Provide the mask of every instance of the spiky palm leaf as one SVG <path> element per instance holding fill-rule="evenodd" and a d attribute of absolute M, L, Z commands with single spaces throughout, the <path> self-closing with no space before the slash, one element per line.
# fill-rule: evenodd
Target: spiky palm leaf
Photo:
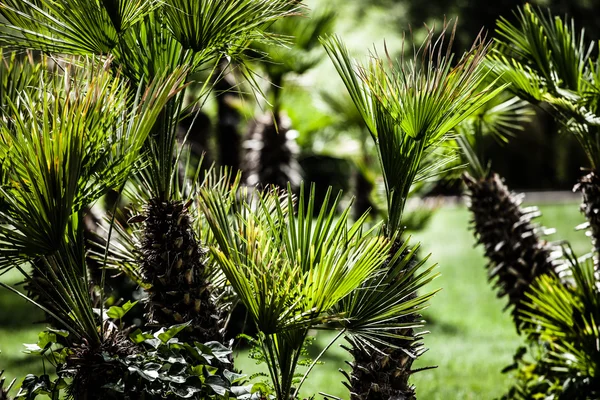
<path fill-rule="evenodd" d="M 1 188 L 6 205 L 1 211 L 3 223 L 0 227 L 0 239 L 3 248 L 1 260 L 2 269 L 17 266 L 27 261 L 32 262 L 39 281 L 30 282 L 36 289 L 41 303 L 57 322 L 67 325 L 76 338 L 85 338 L 91 343 L 98 343 L 97 321 L 93 313 L 82 238 L 82 209 L 113 187 L 121 185 L 130 173 L 146 138 L 158 116 L 159 110 L 181 86 L 184 72 L 155 80 L 143 95 L 139 93 L 136 99 L 130 98 L 130 92 L 121 78 L 109 73 L 105 65 L 88 61 L 81 65 L 65 64 L 63 72 L 56 74 L 40 69 L 38 79 L 42 86 L 19 92 L 18 101 L 7 100 L 9 107 L 3 111 L 0 126 L 0 146 L 3 162 L 8 175 L 8 184 Z"/>
<path fill-rule="evenodd" d="M 388 198 L 389 219 L 386 228 L 390 236 L 401 229 L 402 211 L 411 186 L 419 170 L 419 165 L 427 149 L 438 146 L 454 128 L 497 94 L 501 90 L 481 85 L 487 76 L 479 66 L 483 59 L 487 46 L 478 39 L 470 51 L 461 58 L 455 67 L 451 67 L 453 55 L 440 49 L 444 40 L 433 41 L 434 32 L 430 31 L 422 49 L 423 54 L 416 53 L 413 59 L 406 62 L 402 60 L 396 64 L 389 58 L 389 64 L 375 55 L 370 63 L 364 66 L 353 62 L 340 39 L 333 37 L 324 42 L 329 54 L 352 97 L 378 147 Z"/>
<path fill-rule="evenodd" d="M 501 80 L 512 84 L 511 88 L 516 94 L 529 101 L 536 103 L 543 101 L 551 105 L 566 131 L 573 133 L 584 150 L 592 171 L 581 179 L 575 189 L 583 193 L 583 202 L 581 209 L 589 222 L 596 252 L 600 251 L 600 216 L 597 211 L 600 207 L 598 169 L 600 165 L 600 134 L 598 114 L 598 61 L 591 58 L 597 50 L 596 42 L 587 43 L 583 30 L 577 31 L 573 20 L 550 15 L 529 5 L 525 6 L 516 12 L 517 23 L 513 24 L 504 19 L 499 20 L 497 31 L 500 37 L 497 41 L 496 55 L 491 58 L 491 67 L 504 74 Z"/>
<path fill-rule="evenodd" d="M 97 199 L 109 189 L 119 186 L 129 175 L 144 143 L 159 114 L 159 110 L 178 89 L 182 82 L 183 71 L 157 81 L 128 108 L 127 103 L 132 101 L 122 79 L 111 74 L 99 63 L 88 64 L 67 66 L 64 74 L 53 74 L 40 71 L 38 80 L 44 85 L 33 90 L 21 91 L 17 99 L 7 101 L 9 107 L 3 111 L 3 120 L 0 124 L 0 154 L 10 183 L 1 189 L 7 205 L 2 211 L 5 224 L 0 229 L 0 237 L 5 248 L 0 259 L 2 267 L 54 251 L 64 242 L 64 237 L 71 215 Z"/>

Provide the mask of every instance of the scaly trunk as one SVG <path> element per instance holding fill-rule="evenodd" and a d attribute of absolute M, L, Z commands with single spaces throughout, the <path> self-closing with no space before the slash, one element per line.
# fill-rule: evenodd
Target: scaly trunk
<path fill-rule="evenodd" d="M 549 243 L 539 237 L 540 230 L 531 221 L 540 214 L 536 207 L 521 208 L 522 197 L 509 191 L 497 174 L 477 180 L 465 174 L 463 178 L 470 192 L 470 203 L 469 208 L 473 215 L 472 228 L 479 244 L 484 246 L 485 254 L 489 261 L 488 267 L 488 278 L 498 290 L 497 297 L 508 297 L 507 308 L 512 307 L 512 315 L 518 330 L 524 325 L 519 315 L 522 300 L 526 300 L 525 294 L 535 279 L 542 274 L 547 274 L 556 270 L 557 262 L 556 249 Z"/>
<path fill-rule="evenodd" d="M 594 170 L 580 179 L 579 183 L 574 187 L 574 191 L 579 191 L 582 193 L 583 201 L 580 208 L 582 213 L 584 214 L 589 224 L 590 231 L 595 253 L 595 260 L 597 265 L 598 254 L 600 254 L 600 177 Z"/>
<path fill-rule="evenodd" d="M 265 114 L 257 119 L 251 128 L 245 144 L 247 151 L 245 163 L 246 183 L 250 186 L 259 185 L 263 186 L 276 185 L 282 188 L 286 188 L 289 181 L 293 190 L 298 189 L 301 179 L 300 167 L 296 158 L 298 151 L 295 141 L 294 132 L 291 128 L 291 121 L 285 115 L 275 115 L 275 120 L 271 114 Z"/>
<path fill-rule="evenodd" d="M 412 367 L 413 362 L 424 352 L 422 344 L 412 328 L 399 329 L 393 333 L 413 339 L 403 339 L 393 338 L 387 339 L 394 347 L 388 347 L 375 349 L 362 349 L 355 347 L 350 350 L 355 360 L 350 364 L 352 368 L 349 388 L 351 392 L 351 400 L 416 400 L 415 387 L 409 383 L 409 379 L 413 372 Z M 421 320 L 421 315 L 415 314 L 399 318 L 400 323 L 416 323 Z M 402 241 L 397 241 L 392 248 L 390 254 L 395 254 L 402 245 Z M 413 259 L 408 267 L 414 266 L 417 260 Z M 416 297 L 415 293 L 406 301 Z"/>
<path fill-rule="evenodd" d="M 201 343 L 223 340 L 222 325 L 216 307 L 211 298 L 209 283 L 205 279 L 204 253 L 201 249 L 192 229 L 188 210 L 181 201 L 163 202 L 155 199 L 149 202 L 145 211 L 144 237 L 142 245 L 142 258 L 141 267 L 147 282 L 151 284 L 147 306 L 148 320 L 163 326 L 170 326 L 187 322 L 191 322 L 189 327 L 178 336 L 183 341 L 197 341 Z"/>

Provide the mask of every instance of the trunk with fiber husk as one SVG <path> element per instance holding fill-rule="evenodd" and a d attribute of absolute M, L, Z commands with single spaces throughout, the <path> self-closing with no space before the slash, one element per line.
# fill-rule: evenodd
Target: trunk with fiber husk
<path fill-rule="evenodd" d="M 589 224 L 593 244 L 596 255 L 595 256 L 596 260 L 600 251 L 600 177 L 594 170 L 580 179 L 579 183 L 574 187 L 574 191 L 579 191 L 582 193 L 583 201 L 581 205 L 581 211 L 585 216 Z"/>
<path fill-rule="evenodd" d="M 385 339 L 391 344 L 395 346 L 375 349 L 354 347 L 349 350 L 355 360 L 349 364 L 352 368 L 348 387 L 351 393 L 351 400 L 416 400 L 415 387 L 409 383 L 410 376 L 413 374 L 412 365 L 416 358 L 424 352 L 424 348 L 413 328 L 405 328 L 393 333 L 407 339 L 393 338 Z M 399 322 L 409 324 L 417 323 L 422 320 L 420 314 L 412 314 L 398 318 Z M 389 254 L 395 254 L 402 245 L 402 241 L 396 241 Z M 417 260 L 413 258 L 407 268 L 409 269 L 416 264 Z M 416 297 L 415 292 L 406 301 Z M 409 250 L 405 250 L 404 255 Z"/>
<path fill-rule="evenodd" d="M 493 281 L 498 290 L 497 297 L 508 297 L 507 308 L 512 307 L 512 315 L 518 330 L 524 325 L 519 315 L 522 301 L 527 299 L 525 295 L 533 281 L 540 275 L 557 271 L 559 251 L 555 246 L 540 238 L 541 229 L 531 221 L 541 213 L 534 207 L 520 208 L 523 197 L 510 192 L 496 173 L 484 178 L 475 179 L 465 173 L 463 179 L 469 191 L 470 204 L 469 208 L 473 216 L 472 227 L 478 243 L 484 246 L 485 254 L 489 261 L 488 267 L 488 279 Z"/>
<path fill-rule="evenodd" d="M 212 299 L 209 283 L 205 279 L 206 275 L 204 261 L 205 253 L 200 247 L 191 225 L 189 211 L 182 201 L 162 201 L 154 199 L 147 204 L 145 211 L 144 234 L 143 238 L 141 267 L 147 282 L 151 284 L 147 306 L 149 322 L 165 326 L 170 326 L 190 322 L 189 326 L 178 335 L 179 339 L 186 342 L 195 341 L 202 343 L 223 340 L 222 323 Z"/>
<path fill-rule="evenodd" d="M 259 185 L 263 187 L 273 184 L 285 189 L 289 181 L 293 190 L 298 189 L 301 179 L 300 167 L 297 161 L 298 146 L 295 141 L 296 131 L 291 129 L 291 120 L 281 112 L 274 115 L 266 114 L 258 118 L 251 127 L 245 146 L 247 150 L 245 162 L 246 183 L 250 186 Z"/>

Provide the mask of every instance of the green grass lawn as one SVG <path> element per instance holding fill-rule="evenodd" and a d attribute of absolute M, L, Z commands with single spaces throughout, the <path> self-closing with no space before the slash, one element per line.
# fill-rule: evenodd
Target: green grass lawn
<path fill-rule="evenodd" d="M 469 214 L 464 207 L 449 207 L 438 210 L 427 229 L 415 235 L 413 242 L 422 241 L 422 254 L 432 253 L 431 261 L 439 264 L 440 277 L 434 281 L 429 289 L 442 288 L 425 314 L 430 334 L 425 337 L 425 344 L 431 349 L 417 362 L 417 367 L 438 365 L 437 369 L 425 371 L 415 375 L 413 381 L 417 385 L 418 398 L 427 400 L 444 399 L 492 399 L 501 395 L 510 384 L 509 378 L 501 374 L 501 369 L 510 363 L 514 351 L 521 342 L 514 329 L 508 314 L 501 312 L 505 301 L 497 299 L 486 281 L 485 262 L 480 248 L 473 248 L 474 239 L 468 229 Z M 41 318 L 41 314 L 22 299 L 5 290 L 0 290 L 0 369 L 7 369 L 7 378 L 23 377 L 28 373 L 40 373 L 42 366 L 39 359 L 22 354 L 22 343 L 35 342 L 41 325 L 31 325 Z M 582 232 L 575 232 L 573 228 L 583 221 L 576 203 L 564 205 L 547 205 L 542 207 L 543 215 L 541 222 L 549 227 L 555 227 L 559 233 L 552 236 L 551 240 L 568 239 L 579 254 L 586 252 L 591 245 Z M 316 367 L 304 387 L 303 394 L 308 395 L 322 391 L 345 399 L 349 396 L 341 382 L 343 378 L 337 368 L 344 368 L 347 355 L 336 343 L 324 359 L 325 363 Z M 260 369 L 242 353 L 237 356 L 236 366 L 250 375 Z M 330 334 L 318 333 L 314 353 L 331 338 Z M 20 278 L 12 274 L 0 278 L 4 282 L 16 284 Z"/>

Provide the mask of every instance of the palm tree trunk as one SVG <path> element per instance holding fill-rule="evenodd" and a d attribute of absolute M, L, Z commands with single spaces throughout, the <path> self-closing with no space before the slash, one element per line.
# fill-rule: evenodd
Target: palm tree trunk
<path fill-rule="evenodd" d="M 142 245 L 142 268 L 146 281 L 151 284 L 147 304 L 148 320 L 165 327 L 190 322 L 190 326 L 178 336 L 183 341 L 197 341 L 201 343 L 223 340 L 223 322 L 211 297 L 210 285 L 205 279 L 204 251 L 200 247 L 192 228 L 188 208 L 180 201 L 162 201 L 154 199 L 146 206 L 145 215 L 144 237 Z"/>
<path fill-rule="evenodd" d="M 497 297 L 508 297 L 507 308 L 512 307 L 512 315 L 518 330 L 523 326 L 520 316 L 521 302 L 526 299 L 525 294 L 533 282 L 538 276 L 556 271 L 559 251 L 547 241 L 540 239 L 541 228 L 535 226 L 532 220 L 541 214 L 534 206 L 526 209 L 521 208 L 522 197 L 509 191 L 497 174 L 477 180 L 466 174 L 463 179 L 469 191 L 470 202 L 469 208 L 473 216 L 472 225 L 478 243 L 484 246 L 486 256 L 489 260 L 488 269 L 488 278 L 498 290 Z"/>
<path fill-rule="evenodd" d="M 273 115 L 266 114 L 258 118 L 251 128 L 245 144 L 247 151 L 245 163 L 246 183 L 250 186 L 259 185 L 264 187 L 268 185 L 274 185 L 285 188 L 289 182 L 294 190 L 298 188 L 302 179 L 299 165 L 296 158 L 298 151 L 289 118 L 282 113 Z"/>
<path fill-rule="evenodd" d="M 595 170 L 580 179 L 579 183 L 574 187 L 574 191 L 578 191 L 582 193 L 583 201 L 581 205 L 581 211 L 585 216 L 588 222 L 591 233 L 591 237 L 596 255 L 600 254 L 600 177 Z"/>

